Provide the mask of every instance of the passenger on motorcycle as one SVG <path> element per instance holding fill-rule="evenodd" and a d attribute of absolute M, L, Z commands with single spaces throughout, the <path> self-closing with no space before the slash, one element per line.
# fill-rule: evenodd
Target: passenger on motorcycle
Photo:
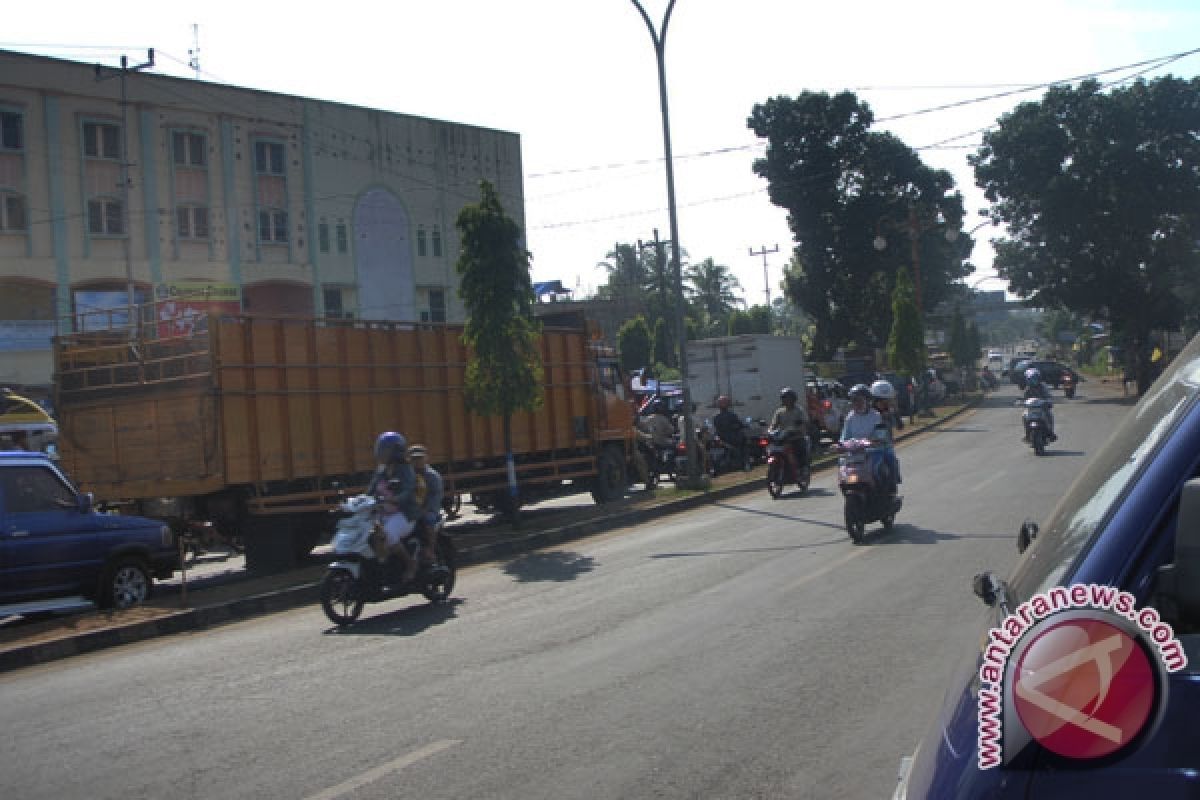
<path fill-rule="evenodd" d="M 408 457 L 414 472 L 415 480 L 414 496 L 418 512 L 416 530 L 421 539 L 420 562 L 431 566 L 436 563 L 436 538 L 441 519 L 443 484 L 440 474 L 426 463 L 427 450 L 423 445 L 417 444 L 408 448 Z"/>
<path fill-rule="evenodd" d="M 1036 368 L 1029 368 L 1024 374 L 1026 386 L 1023 396 L 1025 400 L 1036 398 L 1050 401 L 1050 392 L 1041 379 L 1041 372 Z M 1047 436 L 1050 442 L 1057 441 L 1053 413 L 1050 405 L 1044 406 L 1047 428 Z"/>
<path fill-rule="evenodd" d="M 788 386 L 780 391 L 782 406 L 775 411 L 768 430 L 772 434 L 782 430 L 785 434 L 785 441 L 789 446 L 787 451 L 794 475 L 801 475 L 801 465 L 809 465 L 810 459 L 808 429 L 808 416 L 806 410 L 797 404 L 798 396 L 797 392 Z"/>
<path fill-rule="evenodd" d="M 389 555 L 396 555 L 404 565 L 403 581 L 408 582 L 415 577 L 417 565 L 403 545 L 403 540 L 413 532 L 418 513 L 418 508 L 415 495 L 416 481 L 414 470 L 407 460 L 407 439 L 401 434 L 390 431 L 378 435 L 374 452 L 378 466 L 367 488 L 367 493 L 378 496 L 383 504 L 383 526 L 385 540 L 382 544 L 374 542 L 376 556 L 382 561 L 386 561 Z"/>
<path fill-rule="evenodd" d="M 731 402 L 729 396 L 721 395 L 717 401 L 719 412 L 713 419 L 713 426 L 717 435 L 723 443 L 730 447 L 733 465 L 746 463 L 745 454 L 745 424 L 730 408 Z"/>
<path fill-rule="evenodd" d="M 895 398 L 896 392 L 891 383 L 885 380 L 877 380 L 869 388 L 872 399 L 872 406 L 880 415 L 887 432 L 887 443 L 882 452 L 882 468 L 878 473 L 883 485 L 895 492 L 896 485 L 902 482 L 898 461 L 894 448 L 894 430 L 902 429 L 904 424 L 900 416 L 892 407 L 892 402 Z"/>

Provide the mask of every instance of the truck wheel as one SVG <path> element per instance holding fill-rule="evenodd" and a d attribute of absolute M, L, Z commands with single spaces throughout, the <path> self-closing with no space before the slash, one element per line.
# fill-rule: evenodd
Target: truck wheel
<path fill-rule="evenodd" d="M 606 503 L 620 498 L 627 484 L 624 461 L 620 449 L 605 445 L 597 459 L 597 474 L 593 479 L 592 496 L 597 503 Z"/>
<path fill-rule="evenodd" d="M 98 598 L 98 605 L 102 608 L 126 609 L 142 603 L 149 597 L 152 585 L 152 580 L 144 560 L 133 556 L 125 556 L 114 560 L 105 571 Z"/>

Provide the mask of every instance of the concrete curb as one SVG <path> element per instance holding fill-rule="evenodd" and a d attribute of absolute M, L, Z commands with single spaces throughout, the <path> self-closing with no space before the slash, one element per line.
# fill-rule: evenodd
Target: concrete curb
<path fill-rule="evenodd" d="M 210 605 L 173 611 L 152 619 L 130 622 L 49 641 L 37 642 L 0 651 L 0 673 L 162 636 L 215 626 L 263 614 L 278 612 L 318 602 L 321 567 L 310 567 L 317 577 L 285 588 Z M 529 551 L 573 541 L 595 534 L 635 525 L 764 489 L 762 480 L 754 480 L 717 488 L 643 508 L 631 508 L 609 515 L 523 535 L 518 532 L 509 540 L 459 549 L 460 567 L 506 559 Z M 979 404 L 982 398 L 978 395 L 956 409 L 915 429 L 909 426 L 896 437 L 901 440 L 938 427 Z M 814 474 L 836 466 L 836 458 L 829 457 L 814 463 Z"/>

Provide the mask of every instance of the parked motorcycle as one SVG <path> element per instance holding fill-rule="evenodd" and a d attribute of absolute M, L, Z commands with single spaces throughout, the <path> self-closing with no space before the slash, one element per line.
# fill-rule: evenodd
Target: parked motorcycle
<path fill-rule="evenodd" d="M 1076 391 L 1076 381 L 1074 375 L 1070 372 L 1064 372 L 1064 373 L 1061 379 L 1061 384 L 1064 395 L 1066 398 L 1070 399 L 1074 398 Z"/>
<path fill-rule="evenodd" d="M 1052 406 L 1052 401 L 1039 398 L 1030 398 L 1024 401 L 1024 410 L 1022 416 L 1022 420 L 1025 433 L 1025 441 L 1029 442 L 1038 456 L 1044 455 L 1046 446 L 1049 436 L 1049 429 L 1047 413 Z"/>
<path fill-rule="evenodd" d="M 801 462 L 798 468 L 794 466 L 788 452 L 792 448 L 791 438 L 786 431 L 768 432 L 766 439 L 767 463 L 767 489 L 772 498 L 779 498 L 788 484 L 795 483 L 802 494 L 807 491 L 811 480 L 811 459 L 806 455 L 796 454 L 796 460 Z"/>
<path fill-rule="evenodd" d="M 844 518 L 847 531 L 854 544 L 860 544 L 864 540 L 866 524 L 880 520 L 885 531 L 891 530 L 897 513 L 901 510 L 903 498 L 895 492 L 892 486 L 880 486 L 871 467 L 871 454 L 880 446 L 867 439 L 851 439 L 836 444 L 835 449 L 842 454 L 839 458 L 838 483 L 844 498 Z"/>
<path fill-rule="evenodd" d="M 383 601 L 418 592 L 433 604 L 445 602 L 453 590 L 456 578 L 456 556 L 453 543 L 438 524 L 435 564 L 421 564 L 421 538 L 415 534 L 404 540 L 409 554 L 420 565 L 414 580 L 402 582 L 403 564 L 399 558 L 389 558 L 384 562 L 379 562 L 371 543 L 371 535 L 383 536 L 380 503 L 371 495 L 361 494 L 345 499 L 337 508 L 342 515 L 333 538 L 333 558 L 320 585 L 320 602 L 325 615 L 340 628 L 358 620 L 366 603 Z"/>
<path fill-rule="evenodd" d="M 746 417 L 744 421 L 745 427 L 745 448 L 747 457 L 752 467 L 766 463 L 768 442 L 766 435 L 767 426 L 765 420 L 756 420 L 752 417 Z"/>

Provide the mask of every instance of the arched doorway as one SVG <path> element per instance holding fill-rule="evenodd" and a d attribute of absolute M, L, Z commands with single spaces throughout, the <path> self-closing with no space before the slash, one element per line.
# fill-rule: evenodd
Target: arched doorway
<path fill-rule="evenodd" d="M 360 318 L 405 321 L 416 321 L 414 269 L 408 235 L 410 226 L 408 214 L 392 192 L 378 188 L 367 191 L 359 199 L 354 212 L 355 256 L 358 286 L 359 314 Z"/>

